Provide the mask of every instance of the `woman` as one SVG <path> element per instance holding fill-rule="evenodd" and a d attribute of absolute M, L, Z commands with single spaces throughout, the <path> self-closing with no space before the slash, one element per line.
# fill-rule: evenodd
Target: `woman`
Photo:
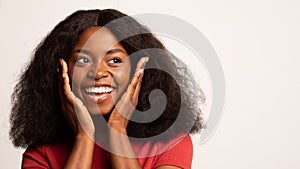
<path fill-rule="evenodd" d="M 15 146 L 27 148 L 23 155 L 22 168 L 152 168 L 165 169 L 190 168 L 192 157 L 192 143 L 188 133 L 198 132 L 203 127 L 200 113 L 199 104 L 204 97 L 184 64 L 169 53 L 158 39 L 146 28 L 131 17 L 112 9 L 106 10 L 96 10 L 78 11 L 72 14 L 58 24 L 38 46 L 32 60 L 26 68 L 15 88 L 12 98 L 13 109 L 12 107 L 10 136 Z M 153 89 L 160 89 L 165 95 L 158 93 Z"/>

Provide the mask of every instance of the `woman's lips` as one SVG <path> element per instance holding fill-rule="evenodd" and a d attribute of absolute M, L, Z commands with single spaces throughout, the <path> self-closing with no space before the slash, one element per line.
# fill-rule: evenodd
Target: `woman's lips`
<path fill-rule="evenodd" d="M 88 86 L 90 87 L 86 87 L 83 89 L 86 96 L 87 101 L 89 101 L 95 103 L 95 102 L 99 104 L 100 103 L 102 103 L 111 98 L 112 94 L 113 93 L 115 89 L 113 87 L 109 86 Z"/>

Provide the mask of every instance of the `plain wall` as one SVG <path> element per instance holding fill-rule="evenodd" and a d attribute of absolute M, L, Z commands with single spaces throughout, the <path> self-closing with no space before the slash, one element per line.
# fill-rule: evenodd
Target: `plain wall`
<path fill-rule="evenodd" d="M 8 119 L 10 111 L 10 97 L 18 75 L 24 65 L 28 60 L 34 48 L 47 33 L 61 20 L 71 13 L 78 9 L 101 8 L 116 8 L 130 15 L 142 13 L 161 13 L 176 16 L 192 24 L 207 37 L 217 53 L 224 71 L 226 82 L 226 104 L 222 120 L 213 136 L 205 144 L 199 145 L 198 136 L 194 136 L 194 153 L 193 168 L 198 169 L 202 168 L 209 169 L 230 168 L 242 169 L 279 169 L 283 168 L 296 169 L 300 167 L 299 155 L 300 151 L 300 137 L 299 133 L 300 125 L 300 110 L 299 106 L 300 82 L 299 76 L 300 68 L 299 50 L 300 28 L 300 1 L 294 0 L 226 0 L 222 1 L 210 0 L 189 1 L 157 0 L 148 1 L 142 0 L 123 1 L 119 0 L 67 0 L 63 1 L 55 0 L 48 1 L 32 0 L 23 1 L 9 0 L 0 0 L 0 7 L 0 58 L 1 76 L 0 129 L 0 168 L 20 168 L 21 156 L 24 150 L 14 148 L 8 137 L 9 124 Z M 166 45 L 172 48 L 172 42 Z M 209 90 L 210 86 L 203 86 Z M 202 84 L 209 84 L 207 81 Z"/>

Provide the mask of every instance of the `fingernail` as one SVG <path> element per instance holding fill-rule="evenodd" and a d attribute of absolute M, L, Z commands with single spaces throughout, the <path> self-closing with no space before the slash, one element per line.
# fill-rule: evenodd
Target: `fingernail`
<path fill-rule="evenodd" d="M 142 74 L 144 70 L 145 69 L 140 69 L 140 71 L 139 69 L 137 73 L 139 74 Z"/>
<path fill-rule="evenodd" d="M 144 62 L 143 60 L 144 63 L 148 62 L 149 58 L 150 57 L 144 57 Z"/>

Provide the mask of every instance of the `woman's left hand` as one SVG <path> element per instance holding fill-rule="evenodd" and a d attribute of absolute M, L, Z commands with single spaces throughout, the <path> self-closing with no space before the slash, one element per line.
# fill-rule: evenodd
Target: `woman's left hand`
<path fill-rule="evenodd" d="M 144 70 L 145 66 L 149 59 L 149 57 L 142 57 L 137 64 L 134 76 L 127 89 L 125 93 L 123 94 L 112 112 L 108 121 L 108 125 L 117 131 L 122 133 L 124 134 L 126 133 L 126 129 L 128 122 L 132 115 L 138 102 L 138 98 L 141 86 L 142 80 L 144 74 Z"/>
<path fill-rule="evenodd" d="M 110 126 L 109 133 L 110 146 L 111 156 L 111 160 L 112 168 L 125 169 L 131 168 L 132 169 L 140 169 L 142 168 L 139 162 L 136 157 L 136 154 L 127 136 L 126 128 L 129 121 L 133 113 L 138 102 L 138 98 L 141 86 L 145 66 L 149 58 L 147 57 L 143 57 L 138 61 L 134 76 L 127 89 L 125 93 L 123 94 L 112 112 L 108 121 L 108 126 Z"/>

